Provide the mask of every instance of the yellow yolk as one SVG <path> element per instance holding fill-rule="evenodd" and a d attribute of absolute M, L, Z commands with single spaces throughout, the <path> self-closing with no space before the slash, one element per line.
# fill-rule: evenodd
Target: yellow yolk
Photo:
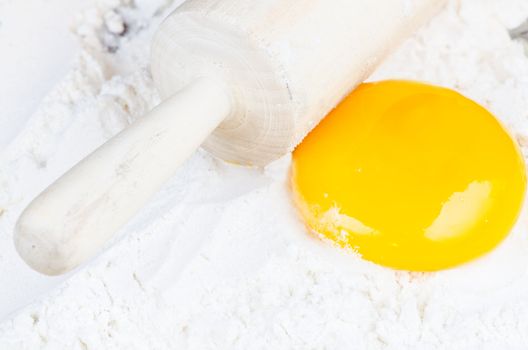
<path fill-rule="evenodd" d="M 526 179 L 523 159 L 515 143 L 498 121 L 485 109 L 474 102 L 451 90 L 408 81 L 386 81 L 362 84 L 354 91 L 313 130 L 293 153 L 292 182 L 295 201 L 308 226 L 314 231 L 345 247 L 353 248 L 366 259 L 393 268 L 418 271 L 428 271 L 451 267 L 473 259 L 491 250 L 508 234 L 515 222 L 523 202 Z"/>

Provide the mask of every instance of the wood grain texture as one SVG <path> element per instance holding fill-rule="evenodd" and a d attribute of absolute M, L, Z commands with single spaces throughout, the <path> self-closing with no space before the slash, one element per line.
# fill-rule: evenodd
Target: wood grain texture
<path fill-rule="evenodd" d="M 318 122 L 345 96 L 371 73 L 381 61 L 413 31 L 430 18 L 441 8 L 446 0 L 309 0 L 303 1 L 281 0 L 258 1 L 236 0 L 189 0 L 174 12 L 163 24 L 154 41 L 152 49 L 152 73 L 162 95 L 169 96 L 190 81 L 200 76 L 220 76 L 232 89 L 236 106 L 231 119 L 224 122 L 203 145 L 208 151 L 225 160 L 237 163 L 263 166 L 291 151 Z"/>

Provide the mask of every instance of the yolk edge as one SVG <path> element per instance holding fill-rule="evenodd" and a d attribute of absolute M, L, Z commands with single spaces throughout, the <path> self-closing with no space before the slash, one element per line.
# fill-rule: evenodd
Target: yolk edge
<path fill-rule="evenodd" d="M 526 184 L 525 165 L 518 147 L 503 126 L 483 107 L 452 90 L 409 81 L 385 81 L 360 85 L 316 127 L 294 151 L 292 169 L 292 186 L 295 202 L 310 229 L 343 246 L 355 249 L 366 259 L 393 268 L 420 271 L 430 271 L 455 266 L 478 257 L 491 250 L 505 238 L 515 223 L 523 202 Z"/>

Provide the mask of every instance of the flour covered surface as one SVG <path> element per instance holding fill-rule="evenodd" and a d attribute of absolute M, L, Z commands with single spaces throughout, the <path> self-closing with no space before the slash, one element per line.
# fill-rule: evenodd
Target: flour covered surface
<path fill-rule="evenodd" d="M 367 262 L 352 252 L 341 250 L 312 237 L 301 222 L 291 200 L 288 186 L 289 156 L 261 170 L 228 165 L 199 150 L 141 212 L 129 223 L 101 256 L 62 280 L 50 280 L 32 273 L 18 260 L 12 244 L 13 228 L 22 209 L 39 192 L 80 159 L 160 102 L 149 72 L 149 44 L 155 29 L 177 3 L 165 0 L 94 0 L 93 6 L 71 20 L 81 47 L 77 60 L 64 80 L 49 93 L 19 136 L 0 155 L 0 285 L 0 305 L 13 304 L 1 309 L 0 349 L 386 349 L 516 349 L 528 347 L 528 260 L 527 211 L 526 204 L 517 225 L 497 250 L 473 262 L 451 270 L 425 274 L 396 271 Z M 524 0 L 453 0 L 437 18 L 411 38 L 377 70 L 370 80 L 411 79 L 455 89 L 489 109 L 512 133 L 526 154 L 528 144 L 528 62 L 522 37 L 512 40 L 508 32 L 528 19 L 528 3 Z M 24 290 L 12 291 L 9 285 L 24 277 L 32 280 Z"/>

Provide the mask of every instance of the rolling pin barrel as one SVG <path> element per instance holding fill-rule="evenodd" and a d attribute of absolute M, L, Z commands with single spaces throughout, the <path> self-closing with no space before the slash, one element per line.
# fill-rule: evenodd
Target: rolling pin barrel
<path fill-rule="evenodd" d="M 204 143 L 204 148 L 218 157 L 234 163 L 263 166 L 291 151 L 319 121 L 361 82 L 368 77 L 381 61 L 400 43 L 441 8 L 446 0 L 312 0 L 306 1 L 284 0 L 188 0 L 164 21 L 154 39 L 152 49 L 151 70 L 162 97 L 168 97 L 199 76 L 218 75 L 231 87 L 236 106 L 232 119 L 221 124 Z"/>

